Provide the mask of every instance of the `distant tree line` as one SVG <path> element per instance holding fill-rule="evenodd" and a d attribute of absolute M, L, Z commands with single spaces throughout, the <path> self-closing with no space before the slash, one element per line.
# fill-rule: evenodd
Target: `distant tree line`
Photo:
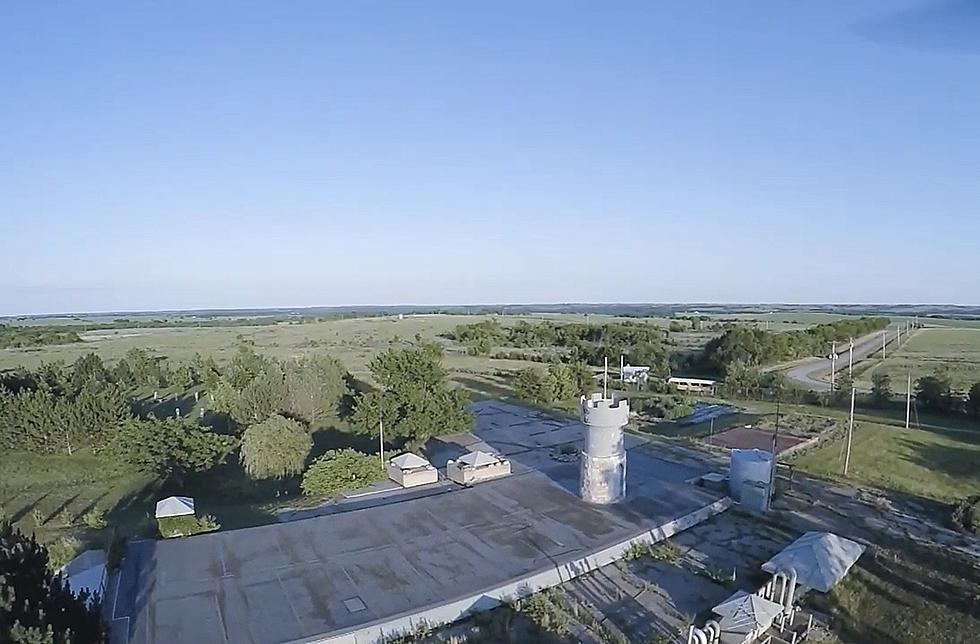
<path fill-rule="evenodd" d="M 889 322 L 888 318 L 876 317 L 863 317 L 841 320 L 804 329 L 782 332 L 774 332 L 743 326 L 730 328 L 720 336 L 709 341 L 703 351 L 702 361 L 705 367 L 727 377 L 743 368 L 758 366 L 805 357 L 829 354 L 832 342 L 841 343 L 886 328 Z"/>
<path fill-rule="evenodd" d="M 511 326 L 504 326 L 493 319 L 472 324 L 459 325 L 447 336 L 469 347 L 470 354 L 489 355 L 493 347 L 535 348 L 561 347 L 562 352 L 553 354 L 556 361 L 573 364 L 580 363 L 601 367 L 607 357 L 616 362 L 621 354 L 626 356 L 631 364 L 649 366 L 653 375 L 663 377 L 669 374 L 669 354 L 664 342 L 664 330 L 649 324 L 628 322 L 596 324 L 575 323 L 559 324 L 546 321 L 534 324 L 521 320 Z"/>
<path fill-rule="evenodd" d="M 41 326 L 0 325 L 0 349 L 29 347 L 75 343 L 82 341 L 75 329 L 65 327 Z"/>

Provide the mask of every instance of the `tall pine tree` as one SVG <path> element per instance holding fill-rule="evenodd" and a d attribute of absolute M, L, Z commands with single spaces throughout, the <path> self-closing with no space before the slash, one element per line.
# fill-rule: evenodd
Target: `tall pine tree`
<path fill-rule="evenodd" d="M 49 570 L 47 550 L 32 537 L 28 538 L 6 521 L 0 519 L 0 642 L 11 642 L 15 644 L 95 644 L 107 642 L 107 631 L 101 618 L 99 601 L 82 592 L 75 596 L 60 577 Z"/>

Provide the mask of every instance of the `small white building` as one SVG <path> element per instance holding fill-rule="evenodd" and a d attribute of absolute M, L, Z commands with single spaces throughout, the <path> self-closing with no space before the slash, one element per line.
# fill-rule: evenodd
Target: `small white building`
<path fill-rule="evenodd" d="M 621 374 L 621 381 L 628 383 L 644 383 L 649 379 L 650 366 L 634 366 L 627 364 L 622 367 Z"/>
<path fill-rule="evenodd" d="M 195 515 L 195 507 L 193 498 L 182 496 L 171 496 L 157 502 L 156 506 L 155 515 L 156 519 L 171 517 Z"/>
<path fill-rule="evenodd" d="M 406 488 L 438 482 L 438 471 L 429 461 L 422 457 L 412 453 L 405 453 L 389 460 L 386 468 L 388 477 L 393 481 Z"/>
<path fill-rule="evenodd" d="M 678 377 L 670 377 L 667 382 L 669 387 L 678 392 L 691 393 L 697 395 L 715 395 L 717 388 L 717 381 L 709 379 Z"/>
<path fill-rule="evenodd" d="M 448 460 L 446 468 L 448 478 L 457 483 L 464 485 L 468 485 L 508 475 L 512 472 L 510 461 L 500 455 L 478 450 L 464 455 L 456 460 Z"/>

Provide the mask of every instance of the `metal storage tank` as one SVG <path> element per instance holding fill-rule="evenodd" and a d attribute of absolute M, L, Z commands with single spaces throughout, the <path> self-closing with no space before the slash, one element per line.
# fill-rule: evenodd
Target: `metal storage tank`
<path fill-rule="evenodd" d="M 740 505 L 742 508 L 761 513 L 765 513 L 769 502 L 768 493 L 769 484 L 766 482 L 747 481 L 742 487 Z"/>
<path fill-rule="evenodd" d="M 731 454 L 729 489 L 731 498 L 737 501 L 742 501 L 742 491 L 744 484 L 752 482 L 763 483 L 768 487 L 771 475 L 772 457 L 770 452 L 756 449 L 748 450 L 732 449 Z"/>

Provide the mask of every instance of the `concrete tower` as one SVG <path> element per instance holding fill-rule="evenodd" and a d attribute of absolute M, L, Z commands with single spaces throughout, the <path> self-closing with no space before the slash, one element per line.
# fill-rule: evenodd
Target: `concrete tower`
<path fill-rule="evenodd" d="M 622 428 L 628 423 L 629 409 L 628 401 L 616 398 L 604 398 L 602 394 L 596 393 L 587 398 L 583 395 L 580 400 L 580 417 L 586 428 L 584 449 L 581 458 L 581 474 L 580 487 L 582 499 L 590 503 L 599 504 L 616 503 L 626 496 L 626 454 L 624 446 Z"/>

